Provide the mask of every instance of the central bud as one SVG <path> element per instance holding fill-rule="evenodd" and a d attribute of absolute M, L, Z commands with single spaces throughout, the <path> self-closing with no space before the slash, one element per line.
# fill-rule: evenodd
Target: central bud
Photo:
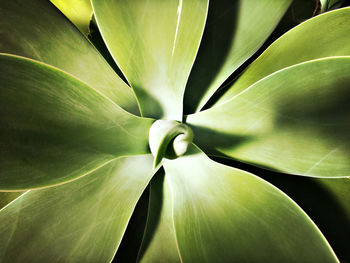
<path fill-rule="evenodd" d="M 193 133 L 191 129 L 186 125 L 182 123 L 176 121 L 170 120 L 158 120 L 153 123 L 150 129 L 149 136 L 149 145 L 152 153 L 154 157 L 154 165 L 155 167 L 160 163 L 163 158 L 174 159 L 185 154 L 188 148 L 193 140 Z"/>

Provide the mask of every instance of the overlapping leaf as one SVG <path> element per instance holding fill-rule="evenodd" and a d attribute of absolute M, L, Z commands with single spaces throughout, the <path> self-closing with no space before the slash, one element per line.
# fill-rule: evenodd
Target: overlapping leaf
<path fill-rule="evenodd" d="M 0 192 L 0 209 L 1 209 L 7 205 L 12 201 L 16 199 L 18 197 L 24 193 L 25 192 Z"/>
<path fill-rule="evenodd" d="M 331 262 L 337 262 L 335 255 L 322 235 L 305 213 L 289 198 L 271 185 L 249 173 L 219 164 L 211 160 L 198 150 L 193 147 L 188 155 L 178 159 L 165 162 L 164 166 L 173 194 L 175 229 L 181 257 L 184 262 Z"/>
<path fill-rule="evenodd" d="M 70 183 L 43 190 L 31 190 L 0 211 L 0 262 L 108 262 L 112 260 L 121 240 L 129 220 L 139 198 L 154 173 L 152 168 L 153 158 L 149 155 L 140 155 L 142 156 L 126 157 L 114 160 L 92 173 Z"/>
<path fill-rule="evenodd" d="M 150 185 L 150 196 L 147 223 L 141 248 L 138 256 L 139 262 L 144 263 L 151 262 L 149 263 L 157 262 L 180 263 L 181 259 L 178 251 L 178 247 L 175 234 L 173 216 L 173 198 L 170 189 L 168 178 L 164 176 L 164 172 L 156 175 L 153 179 Z"/>
<path fill-rule="evenodd" d="M 258 58 L 252 63 L 242 75 L 216 103 L 216 105 L 220 104 L 228 100 L 257 81 L 267 76 L 272 73 L 287 67 L 303 62 L 316 59 L 333 56 L 339 56 L 350 55 L 350 34 L 346 33 L 350 31 L 350 8 L 344 8 L 318 16 L 305 22 L 291 30 L 277 40 Z"/>
<path fill-rule="evenodd" d="M 50 0 L 56 7 L 66 15 L 69 20 L 75 24 L 83 34 L 88 35 L 89 31 L 89 26 L 92 14 L 92 8 L 90 2 L 90 0 L 69 0 L 71 1 L 63 0 Z"/>
<path fill-rule="evenodd" d="M 78 30 L 47 0 L 31 0 L 29 4 L 27 0 L 0 1 L 0 52 L 18 55 L 41 61 L 61 69 L 73 75 L 105 95 L 122 107 L 133 113 L 138 114 L 138 109 L 136 101 L 131 89 L 115 74 L 108 64 L 98 52 Z"/>
<path fill-rule="evenodd" d="M 0 83 L 2 83 L 0 91 L 0 165 L 1 169 L 0 182 L 0 189 L 26 189 L 36 187 L 42 187 L 67 181 L 90 172 L 110 160 L 122 155 L 141 154 L 148 153 L 148 131 L 153 120 L 137 117 L 126 112 L 97 91 L 62 71 L 28 59 L 9 55 L 0 55 L 1 70 L 0 75 Z"/>
<path fill-rule="evenodd" d="M 225 0 L 216 0 L 210 2 L 207 22 L 200 48 L 186 88 L 185 99 L 185 112 L 194 112 L 201 109 L 211 96 L 230 75 L 252 55 L 257 51 L 271 33 L 287 9 L 291 1 L 289 0 L 241 0 L 237 1 Z"/>
<path fill-rule="evenodd" d="M 112 55 L 136 93 L 144 116 L 182 120 L 182 105 L 184 89 L 201 39 L 207 13 L 208 0 L 181 0 L 161 1 L 153 0 L 145 1 L 131 0 L 127 1 L 109 0 L 92 0 L 93 10 L 101 33 Z"/>
<path fill-rule="evenodd" d="M 350 169 L 349 157 L 350 144 L 350 111 L 348 104 L 350 97 L 350 57 L 335 57 L 302 63 L 273 74 L 252 86 L 226 103 L 188 117 L 188 122 L 195 126 L 195 139 L 200 146 L 211 154 L 231 157 L 240 160 L 260 166 L 288 173 L 319 177 L 348 177 Z"/>

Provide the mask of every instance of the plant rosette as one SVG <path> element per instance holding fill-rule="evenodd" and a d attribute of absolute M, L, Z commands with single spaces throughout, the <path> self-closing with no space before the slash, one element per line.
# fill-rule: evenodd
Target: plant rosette
<path fill-rule="evenodd" d="M 319 229 L 302 209 L 282 191 L 260 177 L 246 171 L 219 163 L 208 157 L 222 157 L 279 172 L 281 177 L 300 176 L 317 178 L 331 187 L 338 184 L 333 197 L 344 201 L 349 196 L 350 146 L 350 85 L 350 7 L 325 13 L 308 20 L 287 32 L 274 42 L 235 79 L 225 83 L 264 43 L 291 4 L 291 0 L 234 1 L 182 0 L 176 1 L 98 0 L 86 1 L 53 1 L 66 17 L 50 1 L 40 0 L 0 1 L 0 132 L 0 198 L 0 262 L 111 262 L 118 249 L 137 203 L 144 191 L 149 186 L 148 218 L 138 256 L 140 262 L 338 262 L 336 255 Z M 128 82 L 123 81 L 86 37 L 92 12 L 98 29 L 110 54 Z M 349 203 L 343 209 L 349 215 Z"/>

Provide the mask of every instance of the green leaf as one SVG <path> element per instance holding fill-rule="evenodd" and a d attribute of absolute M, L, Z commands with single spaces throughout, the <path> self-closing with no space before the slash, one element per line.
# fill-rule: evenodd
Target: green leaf
<path fill-rule="evenodd" d="M 154 173 L 152 166 L 153 159 L 151 155 L 144 155 L 131 157 L 120 158 L 111 162 L 90 174 L 73 182 L 47 189 L 30 191 L 23 195 L 0 212 L 0 262 L 9 262 L 111 262 L 119 245 L 133 211 L 140 196 Z"/>
<path fill-rule="evenodd" d="M 155 262 L 180 263 L 181 261 L 178 252 L 174 227 L 172 198 L 168 180 L 164 175 L 164 171 L 154 176 L 150 184 L 150 195 L 149 206 L 146 229 L 144 235 L 142 245 L 138 257 L 139 263 Z"/>
<path fill-rule="evenodd" d="M 216 106 L 230 99 L 246 88 L 270 74 L 287 67 L 303 62 L 316 59 L 333 56 L 339 56 L 350 55 L 350 34 L 345 33 L 350 31 L 350 8 L 344 8 L 315 17 L 305 22 L 291 30 L 277 40 L 257 59 L 253 62 L 241 76 L 216 103 Z"/>
<path fill-rule="evenodd" d="M 164 1 L 152 0 L 144 1 L 130 0 L 126 1 L 108 0 L 92 0 L 93 9 L 97 23 L 104 39 L 112 55 L 134 90 L 138 98 L 143 116 L 172 119 L 182 121 L 182 106 L 184 89 L 194 60 L 198 49 L 205 23 L 207 12 L 208 0 L 178 0 Z"/>
<path fill-rule="evenodd" d="M 229 101 L 225 103 L 188 117 L 188 123 L 194 125 L 194 141 L 209 154 L 229 157 L 260 166 L 282 172 L 317 177 L 348 177 L 350 170 L 349 158 L 350 154 L 350 109 L 347 104 L 350 99 L 350 57 L 334 57 L 299 64 L 275 73 L 256 83 Z"/>
<path fill-rule="evenodd" d="M 0 146 L 0 165 L 1 169 L 0 182 L 0 189 L 4 190 L 9 189 L 16 190 L 43 187 L 64 182 L 86 174 L 99 167 L 105 163 L 120 156 L 149 153 L 147 132 L 152 124 L 153 120 L 137 117 L 126 112 L 110 100 L 97 91 L 62 71 L 28 59 L 15 56 L 0 55 L 1 70 L 0 75 Z"/>
<path fill-rule="evenodd" d="M 0 210 L 11 202 L 24 193 L 25 192 L 0 192 Z"/>
<path fill-rule="evenodd" d="M 125 109 L 135 114 L 139 114 L 137 103 L 131 89 L 119 78 L 104 59 L 82 34 L 70 23 L 64 15 L 60 14 L 54 6 L 47 0 L 31 0 L 30 3 L 22 0 L 14 0 L 12 1 L 0 1 L 0 52 L 18 55 L 30 58 L 52 65 L 73 75 L 107 96 L 116 103 Z"/>
<path fill-rule="evenodd" d="M 183 262 L 337 262 L 336 257 L 322 234 L 302 210 L 289 198 L 273 186 L 253 175 L 243 171 L 219 164 L 211 160 L 200 151 L 193 147 L 191 154 L 174 160 L 169 160 L 163 164 L 169 180 L 174 202 L 174 213 L 175 229 L 181 255 Z"/>
<path fill-rule="evenodd" d="M 89 27 L 90 21 L 92 14 L 92 8 L 89 0 L 50 0 L 71 22 L 75 24 L 75 25 L 83 34 L 87 35 L 89 32 Z"/>
<path fill-rule="evenodd" d="M 292 0 L 262 0 L 258 1 L 254 0 L 235 1 L 229 0 L 217 0 L 210 2 L 207 23 L 199 51 L 186 88 L 185 99 L 185 112 L 194 112 L 200 110 L 212 95 L 229 76 L 251 56 L 258 50 L 276 26 L 286 11 Z"/>

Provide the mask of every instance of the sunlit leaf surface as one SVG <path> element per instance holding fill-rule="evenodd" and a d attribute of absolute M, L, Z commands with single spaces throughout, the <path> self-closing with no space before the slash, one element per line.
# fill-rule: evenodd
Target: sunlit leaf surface
<path fill-rule="evenodd" d="M 61 71 L 43 64 L 21 57 L 5 55 L 0 55 L 1 70 L 0 75 L 0 83 L 2 83 L 0 90 L 0 165 L 1 169 L 0 180 L 0 189 L 24 189 L 36 187 L 42 187 L 67 181 L 90 172 L 108 161 L 122 155 L 141 154 L 148 153 L 148 132 L 152 120 L 134 116 L 126 112 L 110 100 L 85 84 Z"/>
<path fill-rule="evenodd" d="M 230 157 L 267 168 L 283 172 L 308 176 L 325 177 L 348 177 L 350 171 L 349 154 L 350 126 L 350 109 L 348 105 L 350 98 L 350 57 L 335 57 L 299 64 L 269 76 L 238 95 L 226 103 L 188 117 L 188 122 L 194 126 L 195 141 L 210 154 Z"/>
<path fill-rule="evenodd" d="M 291 1 L 289 0 L 240 0 L 236 1 L 228 0 L 216 0 L 210 2 L 207 22 L 203 37 L 197 57 L 186 88 L 185 99 L 185 111 L 191 113 L 201 109 L 208 100 L 224 81 L 260 47 L 271 33 L 287 9 Z"/>
<path fill-rule="evenodd" d="M 131 90 L 113 71 L 108 64 L 98 52 L 78 30 L 47 0 L 31 0 L 30 2 L 23 0 L 13 0 L 9 1 L 0 1 L 0 52 L 13 54 L 35 59 L 59 68 L 73 75 L 105 95 L 122 107 L 133 113 L 138 114 L 137 104 L 134 96 Z"/>
<path fill-rule="evenodd" d="M 149 154 L 140 156 L 120 158 L 107 164 L 94 172 L 70 183 L 43 190 L 33 190 L 23 195 L 0 212 L 0 262 L 53 262 L 107 262 L 111 261 L 118 247 L 132 213 L 138 200 L 154 172 L 152 169 L 153 159 Z"/>
<path fill-rule="evenodd" d="M 332 249 L 312 219 L 330 241 L 341 261 L 348 261 L 347 248 L 349 234 L 350 112 L 350 8 L 329 12 L 308 20 L 282 36 L 264 52 L 258 48 L 265 46 L 287 29 L 301 21 L 293 14 L 285 27 L 274 29 L 290 4 L 291 0 L 170 0 L 90 0 L 30 0 L 0 1 L 0 262 L 89 263 L 123 261 L 130 251 L 134 254 L 124 261 L 158 262 L 338 262 Z M 323 12 L 339 6 L 342 1 L 322 1 Z M 309 0 L 298 7 L 306 12 L 304 6 L 319 7 L 319 2 Z M 293 191 L 294 178 L 305 180 Z M 252 173 L 224 165 L 219 162 L 246 169 Z M 306 215 L 300 207 L 282 191 L 291 196 L 310 216 Z M 246 65 L 261 53 L 257 60 L 245 69 Z M 149 200 L 148 215 L 143 209 Z M 92 9 L 95 13 L 89 29 Z M 302 175 L 298 177 L 282 173 Z"/>
<path fill-rule="evenodd" d="M 126 1 L 114 0 L 93 0 L 92 2 L 97 22 L 103 37 L 112 55 L 134 90 L 137 96 L 144 116 L 182 120 L 182 105 L 184 89 L 199 46 L 207 14 L 208 0 L 174 0 L 164 1 L 152 0 L 146 1 L 130 0 Z"/>
<path fill-rule="evenodd" d="M 194 147 L 189 155 L 175 160 L 165 162 L 164 167 L 169 180 L 174 200 L 174 214 L 175 228 L 181 256 L 184 262 L 322 262 L 337 262 L 336 258 L 325 239 L 305 213 L 289 198 L 271 185 L 253 175 L 243 171 L 219 164 L 211 160 Z"/>
<path fill-rule="evenodd" d="M 287 67 L 303 62 L 316 59 L 333 56 L 339 56 L 350 55 L 350 26 L 350 8 L 344 8 L 318 16 L 309 20 L 294 28 L 281 37 L 276 41 L 258 58 L 254 61 L 242 75 L 229 89 L 220 99 L 216 104 L 220 104 L 228 100 L 257 81 L 272 73 Z"/>
<path fill-rule="evenodd" d="M 68 19 L 76 25 L 83 34 L 87 35 L 89 32 L 89 26 L 92 14 L 92 8 L 90 2 L 90 0 L 50 0 L 58 9 L 66 15 Z"/>

